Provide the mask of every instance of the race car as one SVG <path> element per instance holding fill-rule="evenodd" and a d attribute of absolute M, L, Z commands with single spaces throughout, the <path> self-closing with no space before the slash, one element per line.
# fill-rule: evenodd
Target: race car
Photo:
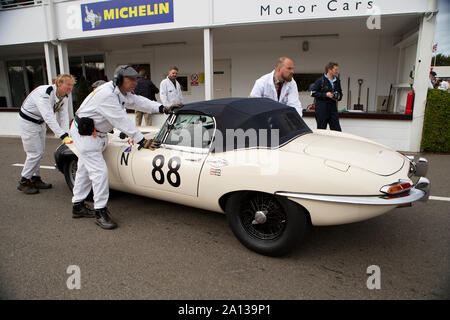
<path fill-rule="evenodd" d="M 156 140 L 159 145 L 154 149 L 138 149 L 138 145 L 118 132 L 109 135 L 109 140 L 104 156 L 109 172 L 109 187 L 113 189 L 226 214 L 230 228 L 243 245 L 260 254 L 278 256 L 286 254 L 298 246 L 310 226 L 324 226 L 358 222 L 378 216 L 400 206 L 406 206 L 418 200 L 427 201 L 431 183 L 426 177 L 428 162 L 423 157 L 415 160 L 378 143 L 354 135 L 328 130 L 311 130 L 293 108 L 265 98 L 228 98 L 186 104 L 171 114 L 161 128 L 149 127 L 142 128 L 145 138 Z M 69 188 L 73 189 L 77 165 L 77 151 L 73 145 L 60 145 L 55 154 L 56 166 L 64 175 Z"/>

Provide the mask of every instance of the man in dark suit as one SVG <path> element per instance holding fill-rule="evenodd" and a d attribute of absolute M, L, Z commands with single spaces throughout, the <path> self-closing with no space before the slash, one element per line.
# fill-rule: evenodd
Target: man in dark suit
<path fill-rule="evenodd" d="M 147 72 L 143 69 L 139 71 L 140 78 L 137 83 L 137 85 L 134 91 L 135 94 L 143 96 L 153 101 L 156 101 L 156 94 L 159 93 L 159 90 L 148 77 Z M 145 123 L 148 127 L 152 124 L 151 114 L 147 114 L 136 110 L 136 127 L 141 125 L 143 114 L 145 118 Z"/>
<path fill-rule="evenodd" d="M 331 62 L 326 65 L 324 74 L 316 80 L 311 89 L 311 94 L 315 99 L 315 113 L 317 125 L 317 129 L 326 129 L 328 123 L 331 130 L 342 131 L 340 126 L 337 105 L 337 101 L 341 101 L 343 95 L 341 85 L 338 76 L 339 69 L 338 64 L 334 62 Z"/>

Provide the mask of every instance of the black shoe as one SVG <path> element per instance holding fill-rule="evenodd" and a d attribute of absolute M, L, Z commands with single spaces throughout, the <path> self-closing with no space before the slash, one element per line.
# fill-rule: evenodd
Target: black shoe
<path fill-rule="evenodd" d="M 90 209 L 84 202 L 83 200 L 82 202 L 74 203 L 73 206 L 72 214 L 72 218 L 84 218 L 82 217 L 88 218 L 92 218 L 96 217 L 95 212 L 95 210 Z"/>
<path fill-rule="evenodd" d="M 52 188 L 52 184 L 46 183 L 45 183 L 42 181 L 40 176 L 33 176 L 31 179 L 31 180 L 34 185 L 36 189 L 48 189 Z"/>
<path fill-rule="evenodd" d="M 24 192 L 26 194 L 35 194 L 39 193 L 39 190 L 34 186 L 33 182 L 29 179 L 22 178 L 19 182 L 17 189 Z"/>
<path fill-rule="evenodd" d="M 96 222 L 97 225 L 104 229 L 113 229 L 117 227 L 117 224 L 110 218 L 108 209 L 107 208 L 103 208 L 101 209 L 97 209 L 95 210 Z"/>

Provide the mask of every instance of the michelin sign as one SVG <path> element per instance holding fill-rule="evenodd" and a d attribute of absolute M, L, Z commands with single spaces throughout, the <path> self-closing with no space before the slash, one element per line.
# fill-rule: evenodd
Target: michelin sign
<path fill-rule="evenodd" d="M 125 0 L 113 0 L 84 4 L 81 5 L 82 22 L 83 31 L 87 31 L 104 29 L 143 25 L 174 22 L 173 7 L 173 0 L 137 0 L 133 1 Z"/>

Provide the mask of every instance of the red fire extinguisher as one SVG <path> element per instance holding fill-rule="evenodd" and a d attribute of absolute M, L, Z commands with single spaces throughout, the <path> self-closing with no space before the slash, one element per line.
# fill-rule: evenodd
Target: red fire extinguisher
<path fill-rule="evenodd" d="M 407 98 L 406 106 L 405 110 L 405 114 L 412 114 L 413 110 L 415 94 L 413 89 L 411 86 L 411 92 L 408 93 Z"/>

